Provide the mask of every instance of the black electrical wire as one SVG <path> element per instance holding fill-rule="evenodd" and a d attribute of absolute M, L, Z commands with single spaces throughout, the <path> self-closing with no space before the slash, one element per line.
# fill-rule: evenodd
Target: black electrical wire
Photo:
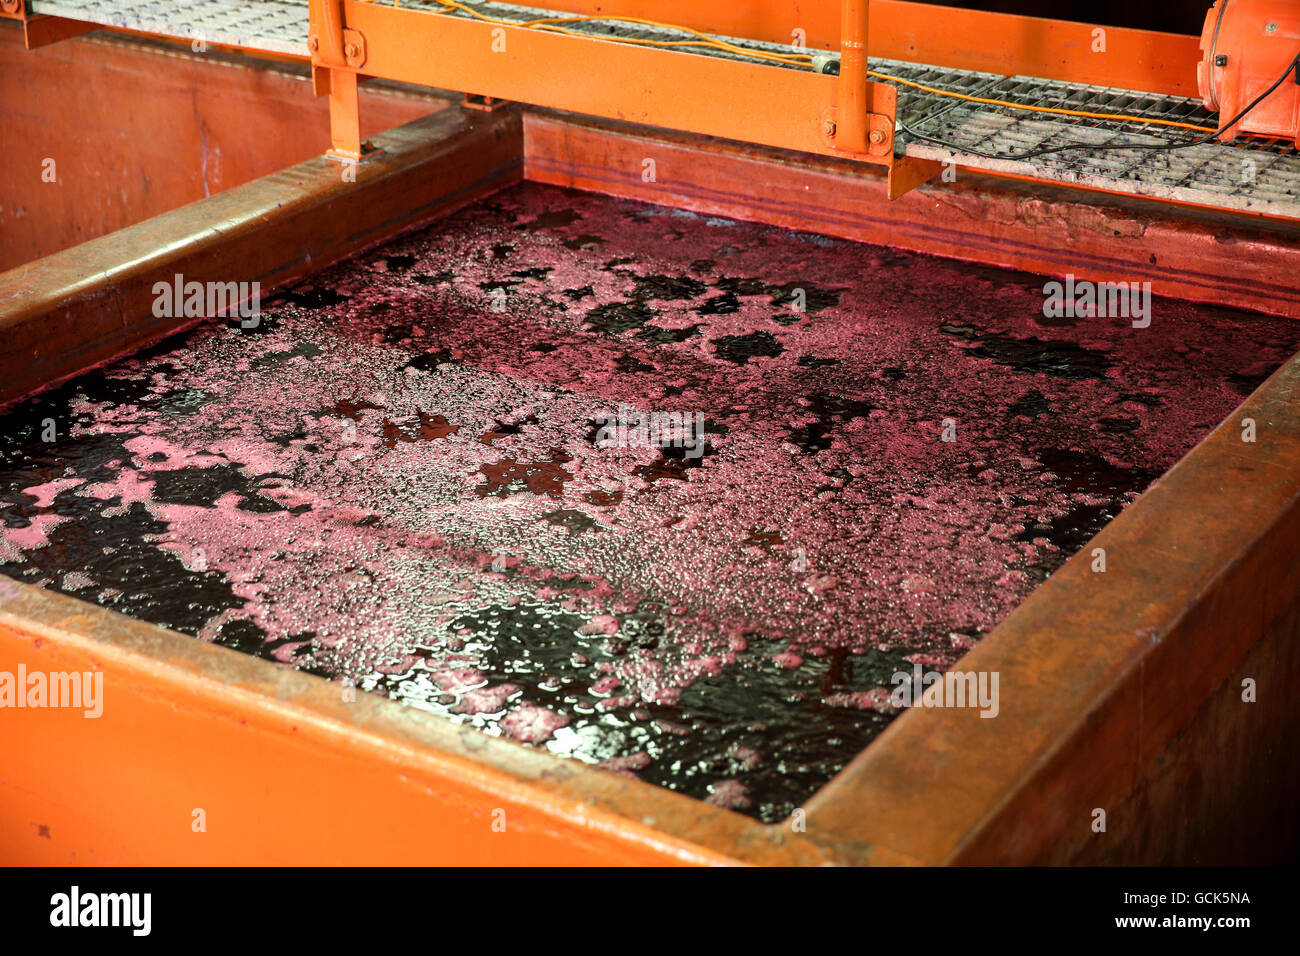
<path fill-rule="evenodd" d="M 1105 144 L 1071 143 L 1058 146 L 1042 146 L 1017 154 L 996 154 L 962 146 L 912 130 L 900 118 L 897 122 L 900 128 L 911 137 L 961 153 L 978 156 L 987 159 L 1020 161 L 1047 154 L 1075 150 L 1107 151 L 1112 150 L 1150 150 L 1154 151 L 1179 149 L 1203 144 L 1219 136 L 1221 132 L 1234 126 L 1270 95 L 1295 72 L 1300 84 L 1300 53 L 1297 53 L 1282 75 L 1267 89 L 1229 121 L 1221 125 L 1220 129 L 1191 140 L 1173 141 L 1151 144 Z"/>

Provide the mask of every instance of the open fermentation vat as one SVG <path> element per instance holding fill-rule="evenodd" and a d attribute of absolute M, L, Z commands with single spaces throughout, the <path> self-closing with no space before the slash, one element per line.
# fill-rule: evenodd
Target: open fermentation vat
<path fill-rule="evenodd" d="M 291 287 L 258 331 L 204 329 L 46 392 L 15 413 L 35 421 L 77 411 L 77 432 L 127 444 L 7 459 L 29 485 L 5 573 L 136 604 L 135 613 L 409 699 L 405 706 L 154 627 L 67 597 L 5 581 L 4 656 L 33 670 L 104 669 L 105 716 L 76 723 L 57 711 L 17 711 L 7 836 L 22 858 L 418 860 L 710 860 L 826 862 L 1230 859 L 1252 835 L 1227 824 L 1249 802 L 1278 815 L 1249 785 L 1271 740 L 1286 748 L 1270 775 L 1294 775 L 1293 716 L 1279 699 L 1240 704 L 1238 674 L 1272 685 L 1294 666 L 1296 391 L 1298 328 L 1288 320 L 1158 301 L 1156 330 L 1043 319 L 1041 281 L 827 239 L 673 213 L 672 204 L 791 225 L 788 213 L 743 208 L 682 175 L 650 207 L 518 186 Z M 161 335 L 176 324 L 150 310 L 157 276 L 288 278 L 434 214 L 528 178 L 618 189 L 619 146 L 681 153 L 690 145 L 505 111 L 488 117 L 442 116 L 391 134 L 386 155 L 345 185 L 323 160 L 141 225 L 87 258 L 87 247 L 11 274 L 9 395 L 20 394 Z M 710 440 L 700 459 L 634 447 L 614 456 L 592 447 L 593 416 L 623 405 L 702 412 Z M 911 664 L 999 674 L 998 714 L 925 709 L 894 718 L 878 692 Z M 383 602 L 305 633 L 338 611 L 324 589 L 362 568 L 375 590 L 417 616 L 450 599 L 456 613 L 420 625 L 464 646 L 393 647 Z M 162 547 L 111 583 L 59 564 L 79 552 L 57 529 L 132 518 L 116 548 Z M 264 543 L 328 511 L 320 545 L 298 577 L 274 574 Z M 355 441 L 363 464 L 313 480 L 282 476 L 293 454 L 339 461 Z M 1118 519 L 1108 520 L 1230 412 L 1228 420 Z M 376 482 L 404 488 L 405 500 L 361 514 Z M 197 807 L 228 831 L 211 846 L 188 825 Z M 240 578 L 240 601 L 204 597 L 197 585 Z M 228 548 L 243 516 L 256 514 L 250 549 Z M 427 500 L 448 509 L 436 529 L 412 521 Z M 802 225 L 863 239 L 827 212 Z M 603 713 L 642 733 L 617 747 Z M 787 157 L 730 156 L 798 175 Z M 166 582 L 144 580 L 165 556 L 178 562 Z M 519 663 L 557 645 L 562 652 L 532 672 Z M 1033 587 L 1100 528 L 1082 554 Z M 1096 807 L 1108 810 L 1108 832 L 1091 831 Z M 1256 442 L 1241 442 L 1242 418 L 1254 419 Z M 54 335 L 37 336 L 35 317 L 55 320 Z M 293 410 L 273 429 L 277 394 Z M 357 529 L 402 526 L 396 538 Z M 948 417 L 960 440 L 941 443 Z"/>

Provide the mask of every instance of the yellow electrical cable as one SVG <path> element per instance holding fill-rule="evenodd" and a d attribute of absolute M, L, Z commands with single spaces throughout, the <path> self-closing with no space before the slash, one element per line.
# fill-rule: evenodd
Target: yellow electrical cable
<path fill-rule="evenodd" d="M 659 47 L 707 47 L 762 60 L 793 66 L 806 66 L 813 58 L 811 54 L 775 54 L 734 45 L 715 37 L 683 26 L 632 17 L 575 15 L 520 21 L 488 16 L 456 0 L 433 0 L 444 7 L 462 12 L 478 20 L 498 25 L 539 30 L 590 39 L 592 34 L 566 29 L 558 24 L 565 23 L 613 21 L 630 23 L 681 32 L 699 38 L 695 40 L 666 41 L 614 36 L 600 37 L 612 42 Z M 1128 114 L 1092 112 L 1056 107 L 1033 106 L 1004 100 L 980 97 L 930 86 L 881 72 L 868 70 L 867 75 L 873 78 L 909 87 L 931 94 L 963 101 L 1018 110 L 1101 120 L 1111 120 L 1176 128 L 1205 133 L 1216 133 L 1218 129 L 1179 121 Z M 402 0 L 393 0 L 393 6 L 398 6 Z"/>
<path fill-rule="evenodd" d="M 654 21 L 623 17 L 601 17 L 579 16 L 546 18 L 524 21 L 491 17 L 454 0 L 433 0 L 442 6 L 463 12 L 478 20 L 498 25 L 539 30 L 592 40 L 592 34 L 563 28 L 557 24 L 565 22 L 598 22 L 606 20 L 632 23 L 683 32 L 700 38 L 696 40 L 676 40 L 672 41 L 612 36 L 598 38 L 625 44 L 659 47 L 706 47 L 791 66 L 802 66 L 812 59 L 811 54 L 777 54 L 740 47 L 691 29 Z M 394 0 L 393 6 L 398 6 L 402 0 Z"/>

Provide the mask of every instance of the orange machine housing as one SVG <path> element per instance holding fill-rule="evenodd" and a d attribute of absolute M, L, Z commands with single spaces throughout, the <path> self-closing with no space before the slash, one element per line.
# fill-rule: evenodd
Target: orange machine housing
<path fill-rule="evenodd" d="M 1203 55 L 1197 69 L 1199 90 L 1207 109 L 1219 111 L 1222 123 L 1229 121 L 1271 86 L 1300 52 L 1300 0 L 1218 0 L 1207 13 L 1200 46 Z M 1300 86 L 1293 68 L 1292 75 L 1236 124 L 1221 131 L 1220 137 L 1227 141 L 1243 132 L 1295 140 L 1300 130 Z"/>

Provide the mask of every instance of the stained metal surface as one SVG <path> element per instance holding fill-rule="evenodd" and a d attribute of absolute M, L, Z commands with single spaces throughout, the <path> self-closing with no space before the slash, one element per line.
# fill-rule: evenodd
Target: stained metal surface
<path fill-rule="evenodd" d="M 355 177 L 322 156 L 159 217 L 0 274 L 5 290 L 0 306 L 0 358 L 7 372 L 0 382 L 0 401 L 13 398 L 140 346 L 194 320 L 174 311 L 157 315 L 153 307 L 155 282 L 173 280 L 177 272 L 200 282 L 257 281 L 266 290 L 388 236 L 407 225 L 436 216 L 521 177 L 522 123 L 514 111 L 477 115 L 448 110 L 377 136 L 385 153 L 355 170 Z"/>
<path fill-rule="evenodd" d="M 1072 274 L 1096 281 L 1150 281 L 1156 293 L 1300 318 L 1300 289 L 1291 278 L 1300 271 L 1300 230 L 1295 225 L 1126 197 L 1067 189 L 964 171 L 951 183 L 939 177 L 892 202 L 887 200 L 884 176 L 846 162 L 830 163 L 732 143 L 704 143 L 674 133 L 538 111 L 525 113 L 527 178 L 795 229 L 811 228 L 833 235 L 1056 276 Z M 664 172 L 657 183 L 642 182 L 639 163 L 652 156 Z"/>
<path fill-rule="evenodd" d="M 313 96 L 306 64 L 258 61 L 212 49 L 196 53 L 187 45 L 102 31 L 33 50 L 23 49 L 22 32 L 0 23 L 0 146 L 14 174 L 0 178 L 0 271 L 46 256 L 307 160 L 329 146 L 327 102 Z M 449 106 L 448 100 L 415 90 L 395 90 L 388 84 L 368 83 L 360 91 L 364 135 L 369 137 Z M 46 158 L 55 160 L 55 182 L 41 182 L 39 176 Z M 113 188 L 104 188 L 112 170 Z"/>

